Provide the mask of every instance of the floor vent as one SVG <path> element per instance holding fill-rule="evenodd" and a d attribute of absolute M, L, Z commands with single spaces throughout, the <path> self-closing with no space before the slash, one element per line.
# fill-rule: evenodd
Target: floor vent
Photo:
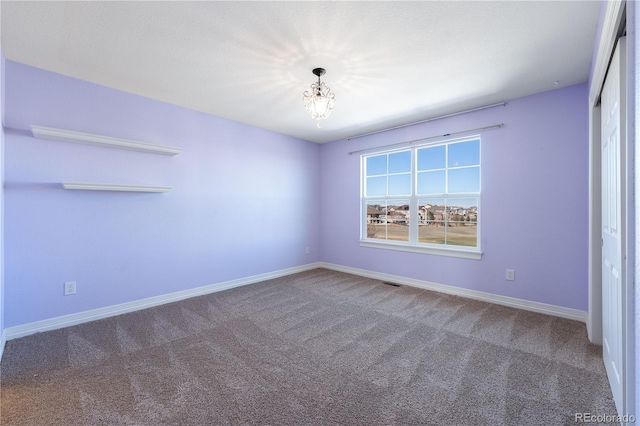
<path fill-rule="evenodd" d="M 395 287 L 400 287 L 400 284 L 393 283 L 389 282 L 383 282 L 383 284 Z"/>

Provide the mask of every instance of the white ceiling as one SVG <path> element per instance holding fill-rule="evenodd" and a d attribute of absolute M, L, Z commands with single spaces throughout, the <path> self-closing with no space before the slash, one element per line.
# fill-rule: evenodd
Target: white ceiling
<path fill-rule="evenodd" d="M 600 5 L 599 1 L 539 1 L 295 2 L 13 2 L 4 0 L 0 3 L 2 48 L 7 59 L 256 126 L 320 143 L 554 89 L 556 80 L 560 87 L 587 82 Z M 319 129 L 303 107 L 302 94 L 316 78 L 310 70 L 323 66 L 328 72 L 322 79 L 336 95 L 336 107 Z"/>

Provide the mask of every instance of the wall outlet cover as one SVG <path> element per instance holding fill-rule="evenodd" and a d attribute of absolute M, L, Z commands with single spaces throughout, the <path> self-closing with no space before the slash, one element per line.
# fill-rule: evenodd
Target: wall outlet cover
<path fill-rule="evenodd" d="M 507 269 L 506 272 L 506 280 L 513 281 L 515 280 L 515 271 L 512 269 Z"/>
<path fill-rule="evenodd" d="M 74 281 L 64 282 L 64 295 L 69 295 L 76 294 L 76 282 Z"/>

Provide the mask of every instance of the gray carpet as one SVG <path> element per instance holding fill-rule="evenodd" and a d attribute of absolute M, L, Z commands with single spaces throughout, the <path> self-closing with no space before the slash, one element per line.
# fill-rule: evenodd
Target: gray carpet
<path fill-rule="evenodd" d="M 574 413 L 616 414 L 598 346 L 589 343 L 582 323 L 413 288 L 389 286 L 379 281 L 323 269 L 315 270 L 89 323 L 8 341 L 0 368 L 0 424 L 5 425 L 466 425 L 551 425 L 574 424 Z"/>

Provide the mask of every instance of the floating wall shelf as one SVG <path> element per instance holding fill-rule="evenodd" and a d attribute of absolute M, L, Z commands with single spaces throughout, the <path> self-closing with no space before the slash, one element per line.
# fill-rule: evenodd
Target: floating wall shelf
<path fill-rule="evenodd" d="M 104 191 L 113 191 L 136 192 L 158 193 L 163 192 L 167 192 L 171 190 L 171 187 L 142 186 L 134 185 L 106 184 L 89 183 L 69 182 L 61 182 L 63 188 L 69 190 L 81 190 Z"/>
<path fill-rule="evenodd" d="M 114 138 L 110 137 L 86 133 L 65 130 L 32 125 L 31 130 L 33 136 L 37 138 L 62 141 L 78 143 L 101 146 L 120 149 L 137 151 L 156 154 L 173 156 L 182 152 L 179 148 L 149 144 L 131 140 Z"/>

